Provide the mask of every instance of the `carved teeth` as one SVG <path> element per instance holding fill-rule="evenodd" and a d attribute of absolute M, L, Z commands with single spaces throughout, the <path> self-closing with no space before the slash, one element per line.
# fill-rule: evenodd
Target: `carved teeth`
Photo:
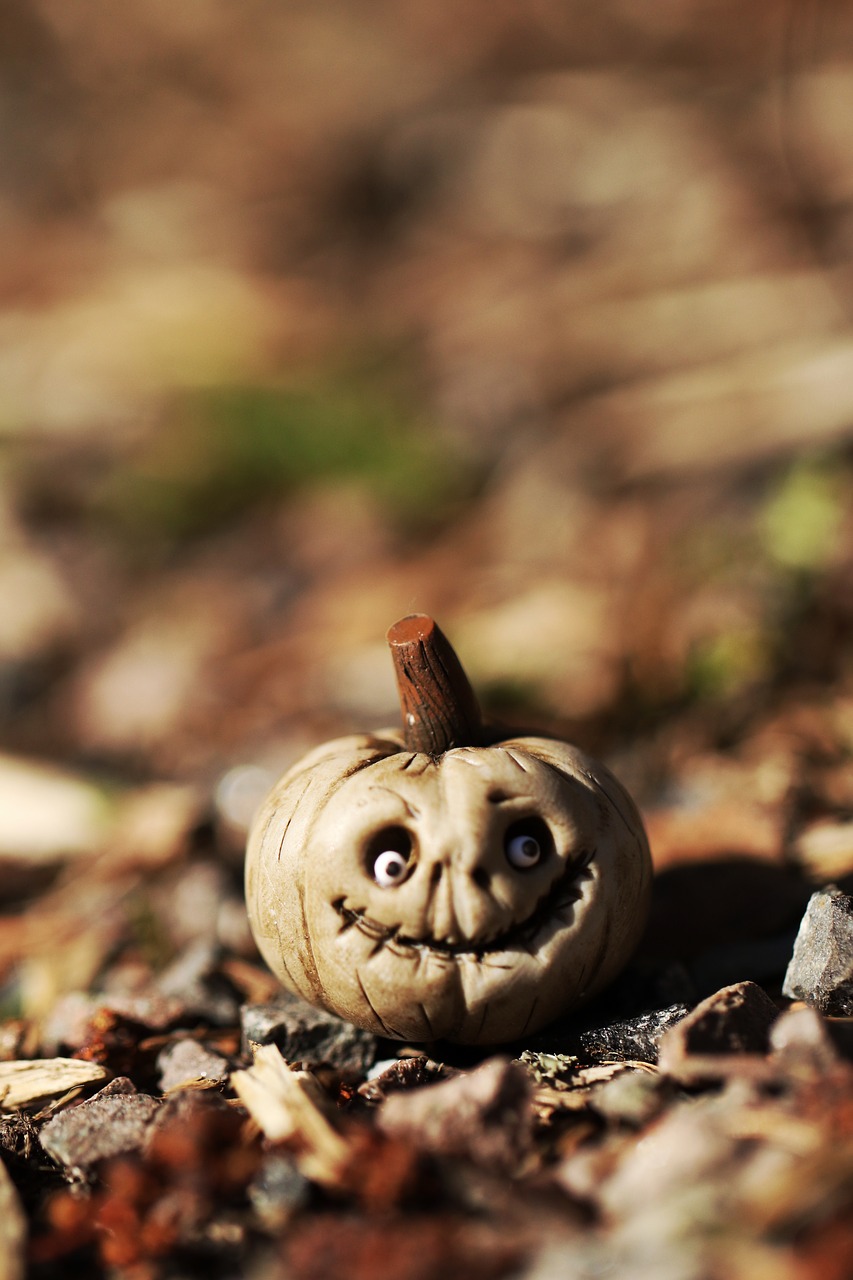
<path fill-rule="evenodd" d="M 354 925 L 376 944 L 372 955 L 387 945 L 398 955 L 414 952 L 425 953 L 449 959 L 473 958 L 479 960 L 494 952 L 504 952 L 521 945 L 530 955 L 536 955 L 536 940 L 544 928 L 557 919 L 570 926 L 574 919 L 574 903 L 583 898 L 581 882 L 591 880 L 594 874 L 587 867 L 594 853 L 584 853 L 579 860 L 575 861 L 538 902 L 530 916 L 501 933 L 475 940 L 453 943 L 432 937 L 412 938 L 401 934 L 399 926 L 385 926 L 367 916 L 364 911 L 348 906 L 343 898 L 336 900 L 333 905 L 343 921 L 339 934 L 346 932 Z"/>

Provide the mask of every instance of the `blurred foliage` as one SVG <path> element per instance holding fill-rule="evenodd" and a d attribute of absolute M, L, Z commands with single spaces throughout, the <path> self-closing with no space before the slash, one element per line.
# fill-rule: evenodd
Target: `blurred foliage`
<path fill-rule="evenodd" d="M 759 515 L 759 534 L 764 549 L 779 565 L 792 570 L 817 570 L 825 565 L 836 548 L 843 517 L 843 490 L 837 462 L 829 459 L 821 461 L 806 459 L 797 462 L 788 470 Z"/>
<path fill-rule="evenodd" d="M 806 454 L 784 465 L 745 480 L 740 498 L 732 496 L 715 518 L 705 517 L 673 547 L 674 563 L 686 600 L 703 601 L 684 659 L 681 681 L 685 703 L 718 704 L 739 700 L 746 692 L 768 687 L 790 664 L 791 635 L 798 634 L 813 609 L 816 587 L 843 557 L 846 504 L 850 488 L 850 469 L 844 453 Z"/>
<path fill-rule="evenodd" d="M 690 650 L 685 677 L 688 698 L 703 701 L 725 700 L 734 697 L 767 676 L 773 650 L 766 637 L 758 628 L 744 628 L 736 630 L 726 630 L 697 642 Z"/>
<path fill-rule="evenodd" d="M 432 434 L 411 409 L 401 407 L 389 390 L 367 374 L 330 376 L 312 385 L 226 385 L 187 392 L 173 404 L 166 425 L 151 436 L 135 456 L 117 463 L 99 490 L 97 508 L 120 533 L 132 538 L 156 539 L 171 544 L 208 532 L 265 501 L 341 478 L 363 484 L 402 532 L 414 532 L 441 522 L 470 483 L 470 474 L 446 441 Z"/>

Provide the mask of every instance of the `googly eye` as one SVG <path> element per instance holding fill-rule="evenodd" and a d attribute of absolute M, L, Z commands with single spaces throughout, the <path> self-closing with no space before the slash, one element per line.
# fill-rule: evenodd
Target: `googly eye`
<path fill-rule="evenodd" d="M 377 885 L 383 888 L 395 887 L 404 881 L 412 869 L 413 864 L 414 840 L 410 832 L 402 826 L 385 826 L 374 832 L 368 842 L 364 852 L 364 865 L 367 873 Z"/>
<path fill-rule="evenodd" d="M 505 850 L 507 859 L 510 865 L 518 869 L 526 869 L 536 865 L 542 858 L 542 850 L 538 841 L 531 834 L 520 834 L 510 837 L 507 841 Z"/>
<path fill-rule="evenodd" d="M 373 864 L 373 878 L 379 886 L 384 888 L 393 887 L 399 884 L 405 879 L 408 869 L 408 860 L 403 853 L 392 849 L 379 852 Z"/>
<path fill-rule="evenodd" d="M 515 823 L 506 831 L 504 839 L 504 851 L 508 863 L 517 870 L 527 870 L 536 866 L 553 853 L 554 847 L 553 839 L 547 824 L 539 816 L 532 815 Z"/>

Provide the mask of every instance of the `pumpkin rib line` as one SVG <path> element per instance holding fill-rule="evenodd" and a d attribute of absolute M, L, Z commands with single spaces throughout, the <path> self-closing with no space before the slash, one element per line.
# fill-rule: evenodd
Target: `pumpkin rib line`
<path fill-rule="evenodd" d="M 289 830 L 298 809 L 310 789 L 311 784 L 310 780 L 302 790 L 288 817 L 283 830 L 280 841 L 276 860 L 280 862 Z"/>
<path fill-rule="evenodd" d="M 502 748 L 509 757 L 523 773 L 527 774 L 530 772 L 514 752 L 508 748 L 504 747 Z"/>
<path fill-rule="evenodd" d="M 355 974 L 360 989 L 365 1001 L 385 1034 L 390 1038 L 405 1038 L 400 1036 L 390 1028 L 378 1013 L 369 996 L 357 968 L 356 967 Z"/>
<path fill-rule="evenodd" d="M 519 1035 L 519 1039 L 525 1035 L 536 1010 L 539 1000 L 538 994 L 533 1000 L 523 1027 Z"/>
<path fill-rule="evenodd" d="M 604 930 L 593 963 L 585 965 L 582 969 L 577 985 L 582 995 L 584 990 L 583 984 L 587 974 L 594 975 L 598 974 L 608 950 L 611 930 L 610 919 L 606 918 Z"/>
<path fill-rule="evenodd" d="M 301 876 L 296 879 L 295 884 L 302 925 L 301 938 L 304 945 L 297 947 L 297 953 L 301 962 L 303 970 L 315 1002 L 322 1001 L 324 994 L 324 988 L 320 976 L 313 944 L 308 925 L 305 900 L 305 888 Z"/>
<path fill-rule="evenodd" d="M 419 1003 L 419 1008 L 424 1020 L 431 1041 L 436 1039 L 429 1016 L 423 1003 Z"/>
<path fill-rule="evenodd" d="M 641 838 L 635 823 L 627 817 L 623 811 L 618 794 L 605 787 L 597 778 L 586 770 L 582 769 L 578 771 L 593 784 L 598 792 L 615 812 L 634 841 L 641 842 Z"/>
<path fill-rule="evenodd" d="M 338 777 L 335 782 L 334 791 L 330 795 L 337 791 L 342 784 L 366 768 L 368 768 L 382 760 L 388 757 L 377 752 L 368 758 L 357 762 Z"/>

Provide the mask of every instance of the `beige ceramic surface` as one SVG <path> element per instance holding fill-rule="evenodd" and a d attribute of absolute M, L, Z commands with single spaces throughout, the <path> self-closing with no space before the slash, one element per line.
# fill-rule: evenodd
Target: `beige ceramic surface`
<path fill-rule="evenodd" d="M 436 759 L 407 751 L 397 733 L 341 738 L 314 751 L 279 781 L 255 822 L 247 852 L 246 885 L 250 922 L 264 958 L 288 989 L 376 1033 L 402 1039 L 497 1043 L 531 1032 L 600 989 L 613 978 L 630 955 L 646 919 L 651 863 L 642 823 L 630 797 L 606 769 L 567 744 L 538 738 L 518 738 L 485 748 L 455 748 Z M 517 834 L 534 834 L 543 854 L 535 866 L 516 868 L 506 852 Z M 387 848 L 404 850 L 390 861 L 400 880 L 384 887 L 373 877 L 388 861 L 375 861 Z"/>

